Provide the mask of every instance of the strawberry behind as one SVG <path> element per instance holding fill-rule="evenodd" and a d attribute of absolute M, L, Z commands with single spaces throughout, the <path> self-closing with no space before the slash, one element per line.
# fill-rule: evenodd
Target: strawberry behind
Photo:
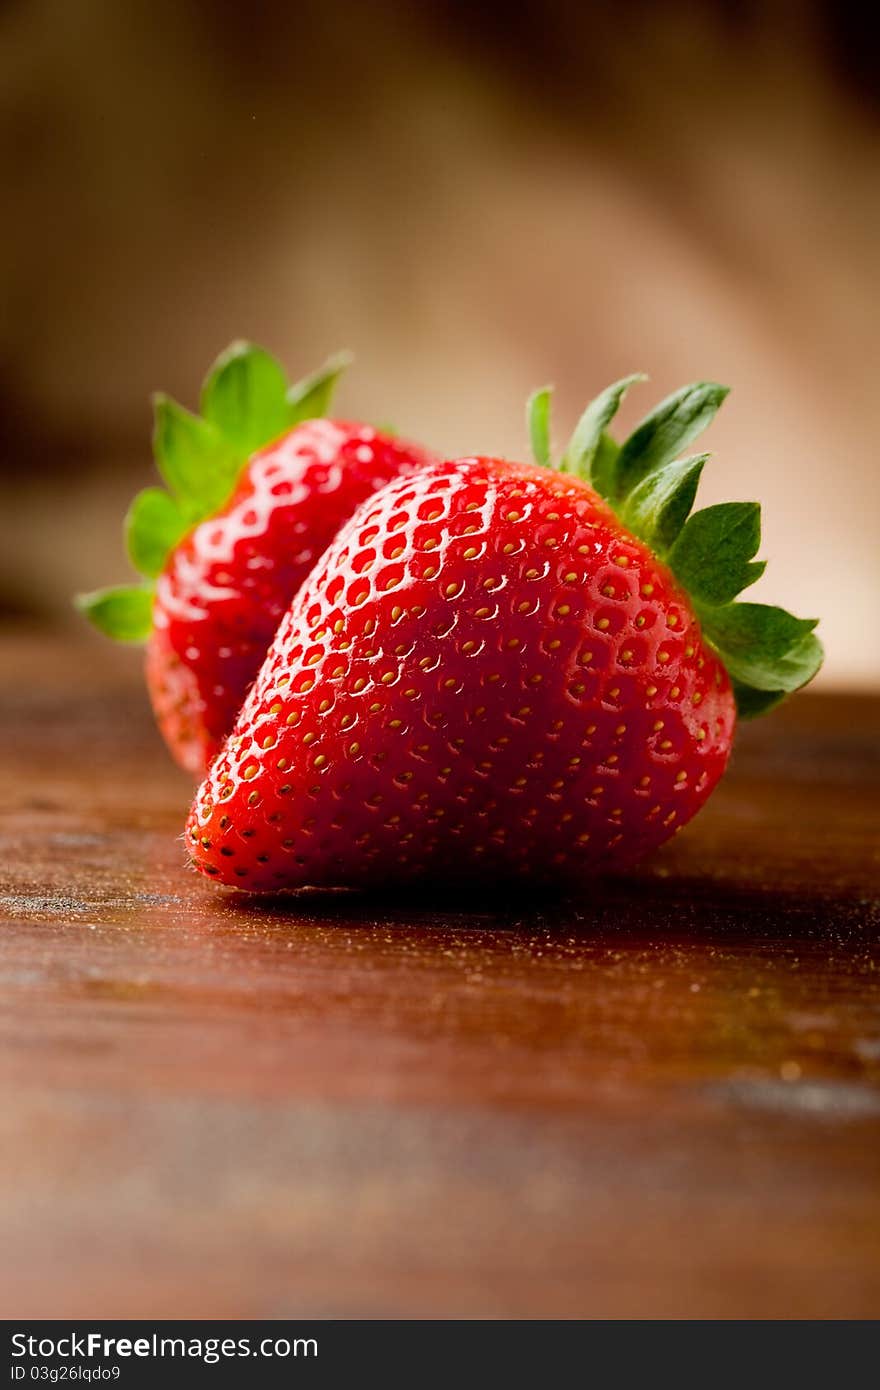
<path fill-rule="evenodd" d="M 125 518 L 126 548 L 142 581 L 78 596 L 77 606 L 101 632 L 121 642 L 146 642 L 146 680 L 157 721 L 171 753 L 186 770 L 203 775 L 232 726 L 280 620 L 301 582 L 344 520 L 373 490 L 434 460 L 433 454 L 370 425 L 324 419 L 339 377 L 351 359 L 346 352 L 334 355 L 317 371 L 290 386 L 281 364 L 266 349 L 238 340 L 217 358 L 202 384 L 201 414 L 193 414 L 162 393 L 154 397 L 154 455 L 165 488 L 147 487 L 135 497 Z"/>
<path fill-rule="evenodd" d="M 201 774 L 219 750 L 258 671 L 280 621 L 301 583 L 344 521 L 366 497 L 393 478 L 408 475 L 432 459 L 428 452 L 364 424 L 317 419 L 300 425 L 253 456 L 227 506 L 195 527 L 172 551 L 157 583 L 146 661 L 147 682 L 156 717 L 166 741 L 184 767 Z"/>

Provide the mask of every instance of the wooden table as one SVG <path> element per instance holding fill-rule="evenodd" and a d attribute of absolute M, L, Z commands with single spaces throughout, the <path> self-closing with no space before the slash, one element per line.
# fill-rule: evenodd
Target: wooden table
<path fill-rule="evenodd" d="M 15 637 L 2 646 L 2 872 L 0 876 L 0 1309 L 5 1317 L 563 1316 L 880 1316 L 880 861 L 878 857 L 880 701 L 805 696 L 741 736 L 733 769 L 701 818 L 634 878 L 590 888 L 574 903 L 483 900 L 475 904 L 317 896 L 270 907 L 220 892 L 184 870 L 180 834 L 191 787 L 169 764 L 149 721 L 136 656 L 85 637 L 80 644 Z"/>

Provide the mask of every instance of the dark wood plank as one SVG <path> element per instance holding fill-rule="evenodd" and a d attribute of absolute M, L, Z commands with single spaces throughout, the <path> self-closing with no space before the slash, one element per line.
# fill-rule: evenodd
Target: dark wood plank
<path fill-rule="evenodd" d="M 388 902 L 340 894 L 269 906 L 217 892 L 184 870 L 180 831 L 191 787 L 168 763 L 149 722 L 134 656 L 101 646 L 10 637 L 4 644 L 2 848 L 0 882 L 0 1303 L 6 1316 L 558 1315 L 880 1316 L 880 858 L 878 852 L 879 701 L 806 696 L 743 734 L 730 775 L 698 821 L 630 880 L 590 886 L 577 901 Z"/>

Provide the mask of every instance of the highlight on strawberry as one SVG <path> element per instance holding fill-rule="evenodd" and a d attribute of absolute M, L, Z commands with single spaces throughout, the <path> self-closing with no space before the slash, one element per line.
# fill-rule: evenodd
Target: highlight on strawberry
<path fill-rule="evenodd" d="M 823 659 L 813 620 L 738 598 L 761 575 L 759 505 L 731 502 L 692 511 L 706 454 L 680 457 L 718 411 L 727 390 L 711 381 L 689 385 L 658 405 L 621 445 L 608 432 L 623 395 L 640 376 L 611 385 L 588 406 L 558 464 L 550 459 L 550 389 L 534 393 L 528 408 L 536 465 L 475 456 L 426 466 L 371 495 L 344 525 L 293 598 L 228 739 L 194 800 L 185 837 L 193 864 L 216 881 L 250 891 L 368 885 L 424 878 L 577 882 L 592 873 L 625 868 L 682 828 L 706 801 L 727 765 L 737 721 L 764 713 L 813 677 Z"/>
<path fill-rule="evenodd" d="M 323 419 L 349 354 L 336 354 L 316 373 L 291 386 L 278 360 L 260 347 L 236 341 L 216 361 L 204 381 L 199 416 L 164 395 L 155 396 L 154 455 L 165 488 L 150 487 L 137 494 L 124 521 L 128 555 L 142 582 L 81 595 L 76 605 L 106 635 L 124 642 L 146 642 L 146 679 L 157 722 L 172 754 L 183 767 L 201 776 L 222 744 L 257 673 L 280 620 L 316 559 L 359 503 L 378 487 L 433 460 L 430 453 L 365 423 Z"/>

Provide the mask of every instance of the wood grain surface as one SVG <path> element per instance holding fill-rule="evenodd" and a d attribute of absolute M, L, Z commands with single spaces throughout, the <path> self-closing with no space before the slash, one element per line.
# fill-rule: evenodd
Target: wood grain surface
<path fill-rule="evenodd" d="M 0 950 L 0 1312 L 7 1317 L 563 1316 L 880 1316 L 880 700 L 806 696 L 742 734 L 729 776 L 699 819 L 632 879 L 588 886 L 576 901 L 510 899 L 490 886 L 481 902 L 314 896 L 270 904 L 220 892 L 185 870 L 180 835 L 191 786 L 169 763 L 150 723 L 136 655 L 100 643 L 8 636 L 3 644 Z"/>

